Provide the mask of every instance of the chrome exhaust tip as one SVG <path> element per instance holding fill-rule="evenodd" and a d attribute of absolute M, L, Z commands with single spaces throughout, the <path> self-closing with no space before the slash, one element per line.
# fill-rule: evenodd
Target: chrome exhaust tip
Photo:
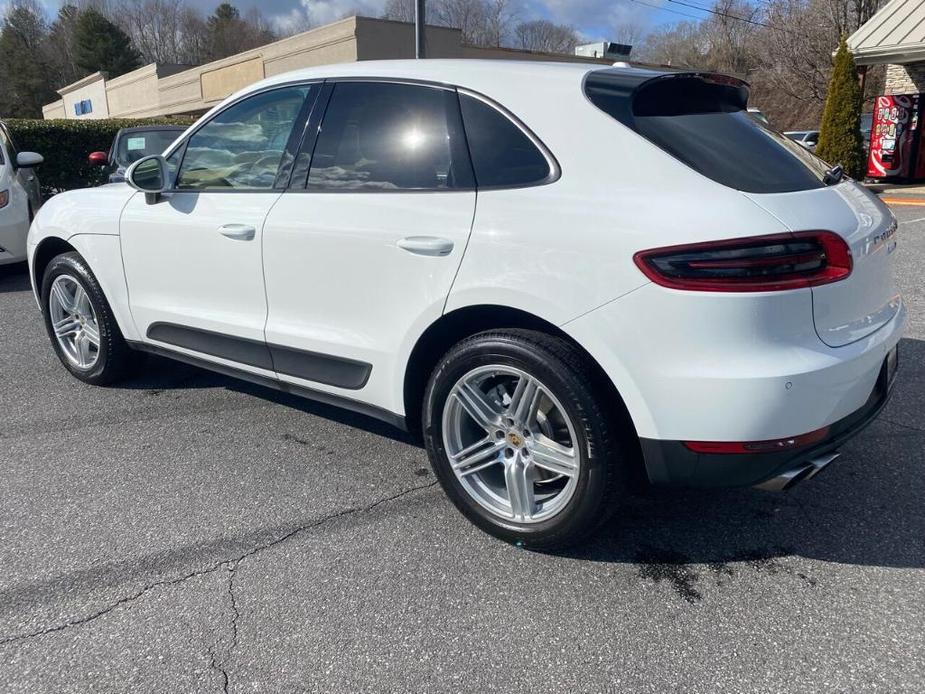
<path fill-rule="evenodd" d="M 837 452 L 831 452 L 819 456 L 801 464 L 796 467 L 755 486 L 759 489 L 777 492 L 786 490 L 805 480 L 810 479 L 815 476 L 841 455 Z"/>

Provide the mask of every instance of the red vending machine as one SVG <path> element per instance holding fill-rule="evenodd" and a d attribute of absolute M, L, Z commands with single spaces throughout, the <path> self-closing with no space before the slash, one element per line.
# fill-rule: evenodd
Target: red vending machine
<path fill-rule="evenodd" d="M 925 105 L 925 94 L 907 94 L 903 95 L 886 95 L 877 97 L 871 128 L 867 175 L 872 178 L 885 179 L 910 179 L 925 178 L 925 140 L 922 136 L 923 116 L 922 110 Z"/>

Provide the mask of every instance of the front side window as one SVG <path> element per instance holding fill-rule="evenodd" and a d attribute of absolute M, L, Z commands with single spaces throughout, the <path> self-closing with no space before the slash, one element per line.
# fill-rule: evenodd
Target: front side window
<path fill-rule="evenodd" d="M 414 85 L 368 82 L 343 82 L 336 85 L 327 109 L 312 159 L 307 189 L 319 191 L 354 191 L 447 190 L 473 187 L 472 173 L 463 137 L 455 91 Z"/>
<path fill-rule="evenodd" d="M 308 84 L 269 91 L 248 98 L 221 112 L 194 133 L 188 141 L 177 178 L 176 187 L 180 189 L 273 189 L 287 143 L 296 125 L 300 111 L 311 88 Z"/>
<path fill-rule="evenodd" d="M 479 99 L 461 93 L 460 105 L 478 187 L 516 187 L 539 184 L 549 180 L 552 173 L 548 160 L 528 136 L 512 120 L 495 108 Z"/>

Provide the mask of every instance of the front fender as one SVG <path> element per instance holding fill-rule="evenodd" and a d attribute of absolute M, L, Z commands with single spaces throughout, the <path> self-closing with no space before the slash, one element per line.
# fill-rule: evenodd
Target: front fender
<path fill-rule="evenodd" d="M 98 280 L 125 338 L 131 340 L 137 339 L 137 332 L 129 310 L 127 288 L 122 261 L 119 233 L 119 222 L 122 210 L 135 191 L 126 185 L 109 185 L 96 188 L 67 192 L 54 196 L 43 205 L 32 223 L 27 240 L 27 248 L 30 276 L 35 294 L 38 300 L 40 279 L 35 266 L 38 253 L 47 244 L 57 241 L 64 242 L 82 255 Z"/>

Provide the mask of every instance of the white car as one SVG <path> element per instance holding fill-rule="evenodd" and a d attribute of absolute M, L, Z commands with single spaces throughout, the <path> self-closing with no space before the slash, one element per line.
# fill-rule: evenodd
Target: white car
<path fill-rule="evenodd" d="M 817 131 L 810 130 L 812 131 L 786 131 L 782 134 L 810 151 L 814 151 L 818 143 L 820 133 Z"/>
<path fill-rule="evenodd" d="M 41 156 L 32 152 L 17 152 L 5 123 L 0 122 L 0 266 L 26 260 L 26 239 L 32 217 L 41 205 L 41 198 L 39 184 L 33 168 L 44 161 Z"/>
<path fill-rule="evenodd" d="M 746 114 L 747 85 L 728 76 L 561 64 L 423 60 L 330 65 L 273 77 L 237 93 L 203 117 L 161 155 L 140 160 L 126 173 L 129 184 L 64 193 L 47 202 L 32 227 L 28 247 L 34 286 L 53 348 L 71 374 L 88 383 L 108 383 L 130 372 L 135 351 L 152 352 L 348 408 L 422 433 L 435 473 L 459 509 L 487 532 L 528 547 L 551 548 L 584 538 L 616 508 L 635 472 L 660 485 L 786 487 L 817 472 L 836 456 L 836 448 L 877 415 L 891 390 L 905 311 L 891 275 L 897 224 L 888 209 L 874 196 L 791 141 L 760 126 Z"/>

